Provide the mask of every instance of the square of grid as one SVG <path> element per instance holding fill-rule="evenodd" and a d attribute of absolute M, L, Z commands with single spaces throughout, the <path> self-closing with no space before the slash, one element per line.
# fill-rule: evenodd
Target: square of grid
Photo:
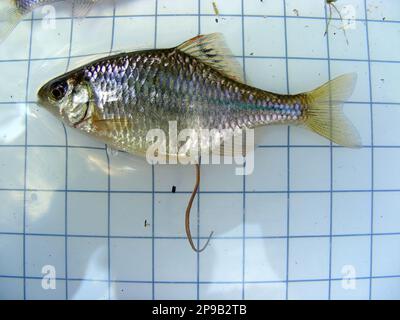
<path fill-rule="evenodd" d="M 152 188 L 152 167 L 142 158 L 136 157 L 126 153 L 118 152 L 115 154 L 109 152 L 110 166 L 110 179 L 111 189 L 115 191 L 144 191 L 151 192 Z"/>
<path fill-rule="evenodd" d="M 0 220 L 0 232 L 23 232 L 23 226 L 24 204 L 24 196 L 23 192 L 15 191 L 6 191 L 2 190 L 0 193 L 0 201 L 1 205 L 0 212 L 1 219 Z"/>
<path fill-rule="evenodd" d="M 286 279 L 286 255 L 287 239 L 247 239 L 245 245 L 246 245 L 245 256 L 245 281 L 282 281 Z"/>
<path fill-rule="evenodd" d="M 270 148 L 259 148 L 255 150 L 254 166 L 254 170 L 251 175 L 246 176 L 246 191 L 281 191 L 287 189 L 287 148 L 272 147 Z"/>
<path fill-rule="evenodd" d="M 332 258 L 331 267 L 332 269 L 331 274 L 332 278 L 355 277 L 365 277 L 369 276 L 370 268 L 370 236 L 359 236 L 355 237 L 347 236 L 345 237 L 334 237 L 332 240 Z"/>
<path fill-rule="evenodd" d="M 159 16 L 157 19 L 157 44 L 156 44 L 158 48 L 168 48 L 178 46 L 182 43 L 192 38 L 197 35 L 198 31 L 198 18 L 194 16 Z"/>
<path fill-rule="evenodd" d="M 248 0 L 243 2 L 244 4 L 244 14 L 247 15 L 259 15 L 261 14 L 267 16 L 283 16 L 284 14 L 284 1 L 282 0 L 277 0 L 272 2 L 268 1 L 252 0 Z"/>
<path fill-rule="evenodd" d="M 55 289 L 47 289 L 43 288 L 42 283 L 43 279 L 26 279 L 26 298 L 29 300 L 64 300 L 66 297 L 66 280 L 55 280 Z"/>
<path fill-rule="evenodd" d="M 200 222 L 201 220 L 200 236 L 207 238 L 211 231 L 213 231 L 215 236 L 234 237 L 241 237 L 243 234 L 243 210 L 244 212 L 243 203 L 243 194 L 202 194 L 200 198 Z"/>
<path fill-rule="evenodd" d="M 152 232 L 152 194 L 112 193 L 110 200 L 110 234 L 113 236 L 151 236 Z"/>
<path fill-rule="evenodd" d="M 372 279 L 371 294 L 371 298 L 374 300 L 400 300 L 400 277 L 393 278 L 392 276 L 388 278 L 384 278 Z"/>
<path fill-rule="evenodd" d="M 343 193 L 333 193 L 332 200 L 332 234 L 366 234 L 370 232 L 371 228 L 371 192 L 347 192 Z"/>
<path fill-rule="evenodd" d="M 68 60 L 60 58 L 60 59 L 31 60 L 29 66 L 30 68 L 28 93 L 28 100 L 36 102 L 38 99 L 37 94 L 39 89 L 46 83 L 50 80 L 56 77 L 65 73 Z M 37 108 L 44 109 L 37 104 L 32 107 Z M 46 124 L 42 131 L 46 130 L 47 126 Z M 43 110 L 43 113 L 48 112 L 48 111 Z M 50 133 L 47 131 L 46 136 Z M 35 137 L 37 141 L 39 137 Z M 28 139 L 30 139 L 29 134 L 28 135 Z M 49 115 L 54 117 L 54 115 Z M 39 144 L 40 142 L 35 142 Z M 59 119 L 56 121 L 60 121 Z M 28 119 L 29 122 L 29 116 Z M 40 119 L 37 120 L 40 121 Z"/>
<path fill-rule="evenodd" d="M 26 275 L 32 277 L 41 277 L 45 275 L 47 266 L 54 268 L 57 277 L 63 278 L 65 275 L 65 238 L 57 236 L 43 236 L 40 235 L 36 236 L 26 236 Z"/>
<path fill-rule="evenodd" d="M 246 194 L 246 214 L 245 218 L 246 226 L 246 236 L 254 237 L 273 236 L 285 236 L 287 233 L 287 194 Z"/>
<path fill-rule="evenodd" d="M 94 235 L 103 236 L 107 235 L 108 229 L 108 196 L 106 193 L 78 192 L 70 192 L 68 195 L 68 206 L 67 204 L 68 212 L 67 220 L 68 226 L 68 233 L 71 235 Z M 96 224 L 92 222 L 96 220 Z"/>
<path fill-rule="evenodd" d="M 291 238 L 289 241 L 289 280 L 300 280 L 323 279 L 329 278 L 329 238 L 325 237 L 313 237 L 311 238 Z"/>
<path fill-rule="evenodd" d="M 24 299 L 24 283 L 23 279 L 15 278 L 0 278 L 0 299 L 3 300 L 20 300 Z"/>
<path fill-rule="evenodd" d="M 67 287 L 68 285 L 68 298 L 66 299 L 73 300 L 105 300 L 109 298 L 109 284 L 104 281 L 100 281 L 84 280 L 78 279 L 80 280 L 68 280 Z"/>
<path fill-rule="evenodd" d="M 162 15 L 167 14 L 171 14 L 175 15 L 180 14 L 186 15 L 185 14 L 189 15 L 193 14 L 198 13 L 198 0 L 180 0 L 172 1 L 172 2 L 168 0 L 159 0 L 157 1 L 158 7 L 158 14 Z"/>
<path fill-rule="evenodd" d="M 70 47 L 69 44 L 71 32 L 71 24 L 73 22 L 69 19 L 41 19 L 33 22 L 32 36 L 31 57 L 33 59 L 44 59 L 49 58 L 64 57 L 68 55 Z M 42 45 L 46 42 L 46 46 Z"/>
<path fill-rule="evenodd" d="M 100 142 L 92 137 L 89 137 L 91 136 L 85 134 L 79 130 L 77 130 L 68 126 L 65 126 L 66 132 L 67 132 L 68 142 L 68 146 L 77 147 L 86 147 L 98 149 L 106 149 L 105 144 Z"/>
<path fill-rule="evenodd" d="M 367 0 L 367 9 L 368 19 L 373 19 L 385 21 L 386 20 L 390 21 L 391 20 L 400 20 L 400 3 L 396 1 L 389 1 L 371 0 Z"/>
<path fill-rule="evenodd" d="M 400 192 L 379 192 L 374 194 L 374 213 L 373 217 L 374 219 L 373 224 L 375 233 L 400 233 L 400 218 L 399 214 L 400 210 Z"/>
<path fill-rule="evenodd" d="M 23 235 L 12 235 L 0 234 L 0 251 L 2 254 L 2 258 L 0 261 L 0 275 L 5 276 L 23 276 Z"/>
<path fill-rule="evenodd" d="M 353 94 L 349 97 L 348 101 L 359 102 L 368 102 L 370 98 L 369 93 L 369 78 L 368 63 L 360 61 L 361 62 L 351 61 L 339 61 L 335 60 L 330 62 L 331 68 L 331 80 L 338 76 L 349 73 L 356 73 L 357 77 L 357 80 L 355 84 L 355 88 Z"/>
<path fill-rule="evenodd" d="M 155 196 L 154 211 L 154 232 L 156 237 L 186 237 L 184 222 L 184 216 L 188 203 L 190 195 L 188 194 L 161 194 L 157 193 Z M 190 219 L 193 236 L 197 236 L 197 198 L 193 201 Z"/>
<path fill-rule="evenodd" d="M 307 282 L 292 282 L 288 284 L 288 300 L 327 300 L 329 296 L 329 285 L 328 281 L 309 281 Z"/>
<path fill-rule="evenodd" d="M 66 153 L 65 148 L 54 147 L 29 147 L 26 156 L 27 158 L 26 185 L 28 189 L 64 189 L 65 187 Z"/>
<path fill-rule="evenodd" d="M 286 297 L 286 283 L 282 282 L 275 283 L 245 283 L 245 298 L 251 300 L 284 300 Z"/>
<path fill-rule="evenodd" d="M 4 104 L 0 105 L 0 146 L 9 145 L 25 145 L 25 127 L 26 105 L 22 104 Z"/>
<path fill-rule="evenodd" d="M 31 21 L 27 20 L 28 21 L 21 21 L 9 35 L 2 43 L 0 47 L 0 60 L 28 59 L 29 55 L 29 51 L 31 30 Z M 18 48 L 18 50 L 15 49 Z"/>
<path fill-rule="evenodd" d="M 391 276 L 400 274 L 400 254 L 399 250 L 392 250 L 395 248 L 399 248 L 400 244 L 400 235 L 377 235 L 373 237 L 373 246 L 372 259 L 373 257 L 372 270 L 373 276 Z"/>
<path fill-rule="evenodd" d="M 398 89 L 398 76 L 400 72 L 400 64 L 396 63 L 385 63 L 371 62 L 371 76 L 372 96 L 374 102 L 393 103 L 400 103 L 400 92 Z"/>
<path fill-rule="evenodd" d="M 290 221 L 289 225 L 290 235 L 296 236 L 313 235 L 325 235 L 329 234 L 330 224 L 330 197 L 328 193 L 295 193 L 290 195 Z"/>
<path fill-rule="evenodd" d="M 399 61 L 400 57 L 400 39 L 399 35 L 400 31 L 400 23 L 391 23 L 369 22 L 368 25 L 369 37 L 369 41 L 370 55 L 372 60 Z"/>
<path fill-rule="evenodd" d="M 226 45 L 231 51 L 234 56 L 243 56 L 242 27 L 242 17 L 234 16 L 227 16 L 220 18 L 217 23 L 214 15 L 211 16 L 201 16 L 200 23 L 201 28 L 200 32 L 203 34 L 218 32 L 223 34 L 226 41 Z"/>
<path fill-rule="evenodd" d="M 154 165 L 154 187 L 156 192 L 162 191 L 163 192 L 171 192 L 174 185 L 177 193 L 184 191 L 188 192 L 192 192 L 195 180 L 195 167 L 191 165 L 179 165 L 181 164 L 173 165 L 168 164 L 164 165 Z M 191 180 L 186 177 L 192 177 Z"/>
<path fill-rule="evenodd" d="M 65 144 L 66 140 L 65 132 L 63 128 L 62 122 L 53 115 L 43 108 L 39 108 L 35 105 L 29 105 L 29 116 L 27 117 L 28 143 L 30 145 L 50 145 L 52 146 L 57 145 L 61 146 Z"/>
<path fill-rule="evenodd" d="M 20 189 L 24 188 L 24 167 L 25 159 L 24 148 L 18 147 L 1 147 L 0 168 L 2 169 L 0 177 L 0 188 L 9 189 Z"/>
<path fill-rule="evenodd" d="M 112 282 L 111 285 L 111 295 L 110 299 L 117 300 L 152 300 L 152 284 L 148 283 L 140 283 L 118 282 Z"/>
<path fill-rule="evenodd" d="M 286 12 L 287 16 L 297 16 L 297 15 L 305 17 L 324 17 L 324 3 L 321 1 L 317 3 L 309 1 L 295 0 L 287 0 L 285 1 L 286 7 Z"/>
<path fill-rule="evenodd" d="M 131 16 L 140 15 L 146 15 L 154 14 L 155 12 L 156 1 L 155 0 L 151 1 L 145 0 L 138 0 L 134 1 L 122 1 L 116 2 L 116 14 L 117 16 L 122 15 L 133 15 Z"/>
<path fill-rule="evenodd" d="M 17 102 L 24 101 L 26 97 L 27 70 L 28 66 L 28 61 L 0 61 L 0 68 L 2 72 L 2 76 L 0 79 L 0 102 Z M 10 81 L 11 78 L 14 81 Z"/>
<path fill-rule="evenodd" d="M 111 280 L 136 281 L 150 281 L 152 277 L 152 239 L 113 239 L 111 239 L 110 248 L 110 268 Z"/>
<path fill-rule="evenodd" d="M 302 147 L 300 148 L 292 148 L 290 152 L 290 184 L 291 190 L 308 190 L 312 191 L 323 190 L 330 190 L 330 152 L 329 148 L 320 148 Z"/>
<path fill-rule="evenodd" d="M 217 192 L 222 190 L 224 191 L 239 192 L 243 191 L 243 176 L 236 174 L 236 170 L 244 166 L 235 163 L 233 159 L 232 164 L 225 164 L 221 158 L 221 164 L 202 164 L 201 166 L 201 175 L 200 190 L 207 192 Z M 202 159 L 202 163 L 203 163 L 203 157 Z"/>
<path fill-rule="evenodd" d="M 200 284 L 199 289 L 199 300 L 242 300 L 242 284 L 218 284 L 208 283 L 206 284 Z"/>
<path fill-rule="evenodd" d="M 211 239 L 209 245 L 200 257 L 200 267 L 199 269 L 200 281 L 237 281 L 237 279 L 241 279 L 243 270 L 243 241 L 235 239 Z M 200 248 L 205 244 L 205 240 L 200 241 Z"/>
<path fill-rule="evenodd" d="M 398 166 L 400 159 L 400 149 L 394 148 L 377 148 L 374 152 L 374 189 L 391 189 L 400 190 L 400 167 Z"/>
<path fill-rule="evenodd" d="M 396 146 L 400 145 L 398 137 L 400 136 L 400 127 L 398 124 L 398 120 L 400 116 L 400 108 L 396 105 L 373 105 L 373 115 L 374 137 L 374 144 L 381 146 Z"/>
<path fill-rule="evenodd" d="M 332 20 L 329 29 L 329 48 L 330 58 L 335 59 L 368 59 L 368 54 L 366 30 L 366 26 L 364 21 L 359 21 L 349 20 L 351 21 Z M 345 32 L 341 29 L 346 26 Z"/>
<path fill-rule="evenodd" d="M 108 52 L 110 49 L 112 41 L 112 32 L 113 28 L 112 27 L 113 21 L 112 17 L 98 17 L 94 18 L 75 20 L 73 22 L 73 30 L 71 44 L 71 55 L 85 55 L 97 53 L 102 52 Z M 93 30 L 96 30 L 97 33 L 103 35 L 100 37 L 93 37 Z"/>
<path fill-rule="evenodd" d="M 218 10 L 220 14 L 225 15 L 237 15 L 242 13 L 242 0 L 219 1 L 207 0 L 202 0 L 199 2 L 201 2 L 200 6 L 201 14 L 208 14 L 206 15 L 216 14 L 213 3 L 215 3 Z M 167 1 L 169 0 L 165 0 L 163 1 Z"/>
<path fill-rule="evenodd" d="M 135 50 L 154 48 L 154 34 L 155 30 L 154 23 L 154 17 L 150 16 L 148 17 L 119 17 L 115 20 L 115 24 L 114 41 L 113 49 L 118 50 L 130 51 Z M 137 30 L 140 29 L 140 32 L 132 32 L 132 30 Z"/>
<path fill-rule="evenodd" d="M 170 281 L 174 282 L 187 281 L 196 281 L 197 273 L 196 253 L 190 247 L 187 239 L 156 239 L 154 251 L 155 252 L 154 271 L 154 276 L 156 281 Z M 185 263 L 177 263 L 177 261 L 185 261 Z"/>
<path fill-rule="evenodd" d="M 68 244 L 67 261 L 68 265 L 68 277 L 74 279 L 99 280 L 108 280 L 108 244 L 106 238 L 86 237 L 68 237 Z"/>
<path fill-rule="evenodd" d="M 68 151 L 68 185 L 69 189 L 82 190 L 107 190 L 108 186 L 108 164 L 105 150 L 98 150 L 79 148 L 70 148 Z"/>
<path fill-rule="evenodd" d="M 181 283 L 183 284 L 173 283 L 155 283 L 155 300 L 192 300 L 197 299 L 197 284 L 187 284 Z"/>
<path fill-rule="evenodd" d="M 281 57 L 285 56 L 285 27 L 283 18 L 277 18 L 247 17 L 244 19 L 245 37 L 245 55 L 248 56 L 252 55 L 257 56 L 272 56 Z M 257 30 L 260 32 L 253 32 Z"/>
<path fill-rule="evenodd" d="M 371 146 L 371 118 L 370 105 L 366 104 L 358 103 L 346 103 L 343 107 L 344 112 L 347 117 L 354 126 L 358 132 L 360 136 L 361 142 L 363 146 Z"/>
<path fill-rule="evenodd" d="M 336 190 L 370 190 L 372 181 L 371 164 L 371 150 L 367 148 L 355 150 L 356 149 L 338 148 L 333 149 L 333 188 Z"/>
<path fill-rule="evenodd" d="M 286 63 L 284 58 L 275 58 L 257 57 L 252 55 L 253 52 L 249 52 L 247 58 L 245 59 L 246 71 L 246 79 L 249 84 L 258 88 L 266 90 L 270 92 L 275 92 L 285 94 L 287 93 Z"/>
<path fill-rule="evenodd" d="M 287 48 L 289 57 L 327 58 L 327 49 L 326 40 L 324 37 L 324 33 L 326 29 L 326 25 L 324 20 L 308 19 L 287 19 Z"/>
<path fill-rule="evenodd" d="M 336 300 L 367 300 L 369 297 L 369 279 L 342 279 L 338 280 L 331 280 L 331 299 Z"/>
<path fill-rule="evenodd" d="M 30 191 L 26 193 L 26 197 L 25 201 L 26 205 L 26 215 L 25 228 L 26 232 L 30 233 L 53 234 L 64 234 L 65 230 L 65 192 L 37 191 Z"/>

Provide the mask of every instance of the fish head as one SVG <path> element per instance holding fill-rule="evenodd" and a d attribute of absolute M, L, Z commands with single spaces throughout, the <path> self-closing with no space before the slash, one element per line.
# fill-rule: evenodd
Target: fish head
<path fill-rule="evenodd" d="M 91 118 L 94 102 L 92 96 L 92 91 L 89 82 L 77 75 L 67 75 L 69 74 L 53 79 L 41 87 L 38 92 L 38 103 L 58 118 L 71 127 L 79 128 L 85 125 Z"/>

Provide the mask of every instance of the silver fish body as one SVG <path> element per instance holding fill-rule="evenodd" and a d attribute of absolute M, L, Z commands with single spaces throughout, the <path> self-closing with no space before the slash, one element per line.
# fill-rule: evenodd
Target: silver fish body
<path fill-rule="evenodd" d="M 83 131 L 118 149 L 137 154 L 143 154 L 149 147 L 152 142 L 145 138 L 150 129 L 159 129 L 169 135 L 171 121 L 176 124 L 177 132 L 187 129 L 192 130 L 199 136 L 204 129 L 223 135 L 227 130 L 232 131 L 272 124 L 306 124 L 310 121 L 310 128 L 344 145 L 346 141 L 342 141 L 339 132 L 327 132 L 319 122 L 314 126 L 312 120 L 321 116 L 315 112 L 314 104 L 321 94 L 326 99 L 326 89 L 313 92 L 294 95 L 280 95 L 246 85 L 239 78 L 228 66 L 232 58 L 220 55 L 207 45 L 211 41 L 206 37 L 189 40 L 194 42 L 170 49 L 152 50 L 121 54 L 97 60 L 68 73 L 51 81 L 39 90 L 39 102 L 59 117 L 67 124 Z M 210 141 L 202 143 L 197 142 L 201 148 L 211 149 L 215 147 Z M 337 85 L 345 80 L 345 85 L 349 85 L 349 78 L 333 83 Z M 350 138 L 353 145 L 354 139 L 350 134 Z M 326 118 L 326 112 L 321 114 Z M 165 151 L 170 155 L 170 150 Z"/>

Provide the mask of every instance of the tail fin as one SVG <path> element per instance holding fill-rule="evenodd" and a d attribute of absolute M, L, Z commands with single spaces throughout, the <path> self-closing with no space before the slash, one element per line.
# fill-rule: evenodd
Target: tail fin
<path fill-rule="evenodd" d="M 8 36 L 20 21 L 23 16 L 15 5 L 14 1 L 8 0 L 4 0 L 0 5 L 0 43 L 2 43 Z"/>
<path fill-rule="evenodd" d="M 344 114 L 342 108 L 343 103 L 350 97 L 353 92 L 357 77 L 356 73 L 350 73 L 338 77 L 330 81 L 318 88 L 308 93 L 309 106 L 305 112 L 305 124 L 313 131 L 339 145 L 356 148 L 361 146 L 361 139 L 356 129 Z"/>

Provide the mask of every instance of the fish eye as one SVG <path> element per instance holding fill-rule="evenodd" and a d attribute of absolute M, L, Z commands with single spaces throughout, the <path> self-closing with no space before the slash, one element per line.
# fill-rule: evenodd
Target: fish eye
<path fill-rule="evenodd" d="M 53 99 L 57 100 L 57 101 L 62 99 L 66 94 L 68 89 L 68 84 L 64 81 L 62 82 L 58 82 L 53 85 L 51 89 L 51 95 Z"/>

